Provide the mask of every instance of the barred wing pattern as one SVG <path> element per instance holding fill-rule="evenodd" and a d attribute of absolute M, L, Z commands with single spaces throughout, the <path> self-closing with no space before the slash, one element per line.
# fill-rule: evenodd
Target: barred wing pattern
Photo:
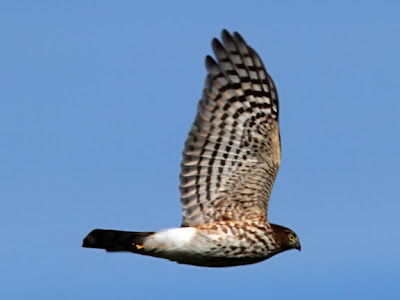
<path fill-rule="evenodd" d="M 182 226 L 190 226 L 224 220 L 266 219 L 269 199 L 272 187 L 280 165 L 280 138 L 278 122 L 279 108 L 277 91 L 259 56 L 244 40 L 238 33 L 230 35 L 225 29 L 222 33 L 223 44 L 216 39 L 211 42 L 217 61 L 209 56 L 206 57 L 206 67 L 208 72 L 202 97 L 198 104 L 197 115 L 185 143 L 181 167 L 180 182 L 181 201 L 183 212 Z"/>

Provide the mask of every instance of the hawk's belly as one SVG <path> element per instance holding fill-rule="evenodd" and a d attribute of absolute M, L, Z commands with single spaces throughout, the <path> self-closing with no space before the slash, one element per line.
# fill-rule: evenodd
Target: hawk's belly
<path fill-rule="evenodd" d="M 266 259 L 279 252 L 274 246 L 274 241 L 268 236 L 269 226 L 255 226 L 248 223 L 229 221 L 225 221 L 208 224 L 204 224 L 196 227 L 187 227 L 170 229 L 158 232 L 148 237 L 144 243 L 144 254 L 168 259 L 180 263 L 201 266 L 220 267 L 241 265 L 259 262 Z"/>

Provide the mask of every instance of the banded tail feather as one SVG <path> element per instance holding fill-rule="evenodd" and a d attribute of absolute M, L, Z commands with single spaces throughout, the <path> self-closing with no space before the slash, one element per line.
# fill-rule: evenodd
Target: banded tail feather
<path fill-rule="evenodd" d="M 153 232 L 133 232 L 125 231 L 111 230 L 95 229 L 88 234 L 83 241 L 82 247 L 89 248 L 95 248 L 104 249 L 109 252 L 123 251 L 127 251 L 137 253 L 142 249 L 145 238 L 153 234 Z"/>

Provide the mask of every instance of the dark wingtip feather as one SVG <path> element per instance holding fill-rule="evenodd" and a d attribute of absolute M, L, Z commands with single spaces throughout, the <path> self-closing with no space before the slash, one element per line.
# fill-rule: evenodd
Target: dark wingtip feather
<path fill-rule="evenodd" d="M 210 73 L 212 68 L 216 68 L 215 67 L 217 64 L 215 60 L 209 55 L 207 55 L 205 59 L 206 70 L 207 69 Z"/>
<path fill-rule="evenodd" d="M 222 36 L 228 34 L 229 36 L 229 31 L 228 30 L 224 28 L 223 30 L 222 28 L 221 35 Z"/>
<path fill-rule="evenodd" d="M 225 29 L 223 29 L 221 33 L 222 42 L 223 41 L 224 41 L 232 39 L 232 37 L 230 33 Z"/>
<path fill-rule="evenodd" d="M 247 45 L 246 41 L 244 39 L 239 33 L 235 31 L 233 34 L 233 37 L 237 42 L 242 43 Z"/>
<path fill-rule="evenodd" d="M 214 38 L 212 41 L 212 48 L 213 50 L 216 54 L 219 53 L 219 52 L 224 50 L 224 48 L 220 41 L 218 39 Z"/>

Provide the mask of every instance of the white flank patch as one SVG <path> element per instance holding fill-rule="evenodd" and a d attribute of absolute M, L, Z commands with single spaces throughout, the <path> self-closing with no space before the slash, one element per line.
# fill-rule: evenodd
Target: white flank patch
<path fill-rule="evenodd" d="M 147 238 L 144 244 L 145 249 L 148 250 L 173 251 L 179 249 L 184 249 L 189 246 L 191 241 L 196 234 L 197 229 L 190 227 L 186 227 L 184 228 L 176 228 L 160 231 Z"/>

